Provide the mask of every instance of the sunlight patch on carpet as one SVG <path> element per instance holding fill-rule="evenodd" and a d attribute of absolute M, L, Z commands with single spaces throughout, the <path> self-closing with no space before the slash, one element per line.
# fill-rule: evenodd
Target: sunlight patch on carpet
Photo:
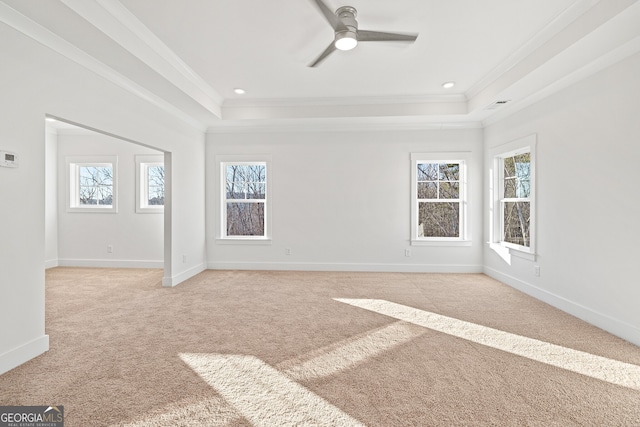
<path fill-rule="evenodd" d="M 226 401 L 255 426 L 297 426 L 304 425 L 327 426 L 343 425 L 354 426 L 364 426 L 362 424 L 325 400 L 289 378 L 284 374 L 255 357 L 242 355 L 200 354 L 182 353 L 179 357 L 205 381 L 219 393 Z"/>
<path fill-rule="evenodd" d="M 640 390 L 640 366 L 623 362 L 526 337 L 418 309 L 384 300 L 370 299 L 355 299 L 333 298 L 337 301 L 374 312 L 460 338 L 527 358 L 617 385 L 633 389 Z"/>
<path fill-rule="evenodd" d="M 366 360 L 407 342 L 425 333 L 424 328 L 405 322 L 400 321 L 321 348 L 302 357 L 293 359 L 279 364 L 277 368 L 291 378 L 298 381 L 306 381 L 330 376 L 353 367 Z"/>

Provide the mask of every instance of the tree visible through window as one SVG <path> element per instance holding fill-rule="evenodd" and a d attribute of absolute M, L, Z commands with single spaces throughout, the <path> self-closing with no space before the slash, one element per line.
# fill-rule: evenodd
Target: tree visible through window
<path fill-rule="evenodd" d="M 226 236 L 266 236 L 265 223 L 266 200 L 267 196 L 266 163 L 241 163 L 235 164 L 223 163 L 225 182 L 224 216 Z"/>
<path fill-rule="evenodd" d="M 160 154 L 135 155 L 136 169 L 136 213 L 163 213 L 165 202 L 165 173 L 164 156 Z"/>
<path fill-rule="evenodd" d="M 531 157 L 529 152 L 527 152 L 507 157 L 502 158 L 503 174 L 503 197 L 501 201 L 502 223 L 502 241 L 521 246 L 530 247 L 531 189 Z"/>
<path fill-rule="evenodd" d="M 100 205 L 112 206 L 113 202 L 113 168 L 109 166 L 78 165 L 79 182 L 78 195 L 79 206 Z"/>
<path fill-rule="evenodd" d="M 417 238 L 459 238 L 461 232 L 460 228 L 461 220 L 461 166 L 459 162 L 434 163 L 428 162 L 417 162 L 417 169 L 418 233 Z"/>
<path fill-rule="evenodd" d="M 117 212 L 117 156 L 70 156 L 66 158 L 68 186 L 68 199 L 67 212 L 76 212 L 113 213 Z"/>
<path fill-rule="evenodd" d="M 535 190 L 536 154 L 537 136 L 533 134 L 502 144 L 490 149 L 493 164 L 489 171 L 490 185 L 489 224 L 490 242 L 498 251 L 500 247 L 509 248 L 509 253 L 513 253 L 528 259 L 535 259 L 536 241 L 535 231 L 536 225 Z"/>
<path fill-rule="evenodd" d="M 146 173 L 147 191 L 146 197 L 148 206 L 163 206 L 164 204 L 164 165 L 145 164 Z"/>

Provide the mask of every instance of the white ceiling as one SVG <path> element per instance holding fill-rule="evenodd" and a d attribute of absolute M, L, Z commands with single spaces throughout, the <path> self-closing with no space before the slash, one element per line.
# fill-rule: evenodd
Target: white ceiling
<path fill-rule="evenodd" d="M 640 8 L 636 0 L 343 0 L 358 10 L 360 29 L 394 32 L 420 33 L 415 43 L 367 42 L 348 52 L 336 51 L 316 68 L 307 67 L 333 40 L 333 31 L 312 0 L 51 0 L 43 1 L 1 0 L 0 19 L 88 67 L 195 124 L 208 129 L 295 122 L 336 123 L 344 122 L 483 125 L 492 118 L 522 107 L 608 65 L 640 50 Z M 332 10 L 346 4 L 341 0 L 324 0 Z M 486 108 L 496 101 L 511 101 L 500 108 Z M 441 87 L 443 82 L 455 81 L 457 86 L 448 90 Z M 247 90 L 244 96 L 232 92 L 237 86 Z"/>

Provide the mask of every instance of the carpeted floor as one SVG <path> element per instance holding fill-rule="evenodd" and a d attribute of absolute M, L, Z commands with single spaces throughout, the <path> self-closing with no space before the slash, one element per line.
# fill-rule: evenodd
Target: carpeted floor
<path fill-rule="evenodd" d="M 50 337 L 50 351 L 0 377 L 0 405 L 64 405 L 66 426 L 282 426 L 286 425 L 367 426 L 640 426 L 640 348 L 533 299 L 483 275 L 438 274 L 206 271 L 172 289 L 160 287 L 161 270 L 54 268 L 46 272 L 46 330 Z"/>

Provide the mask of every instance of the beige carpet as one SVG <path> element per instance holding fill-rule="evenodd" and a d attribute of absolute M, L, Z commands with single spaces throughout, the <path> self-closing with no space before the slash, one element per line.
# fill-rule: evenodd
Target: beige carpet
<path fill-rule="evenodd" d="M 207 271 L 172 289 L 161 288 L 162 271 L 58 268 L 47 270 L 46 319 L 51 351 L 0 377 L 0 405 L 64 405 L 66 426 L 274 426 L 298 425 L 355 426 L 500 426 L 640 426 L 640 348 L 552 308 L 483 275 Z"/>

